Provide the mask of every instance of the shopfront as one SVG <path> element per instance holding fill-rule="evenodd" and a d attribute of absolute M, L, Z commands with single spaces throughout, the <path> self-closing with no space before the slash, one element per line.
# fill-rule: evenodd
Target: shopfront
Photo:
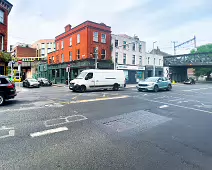
<path fill-rule="evenodd" d="M 124 72 L 127 84 L 134 84 L 144 79 L 144 75 L 145 67 L 141 67 L 129 65 L 117 65 L 117 70 L 123 70 Z"/>

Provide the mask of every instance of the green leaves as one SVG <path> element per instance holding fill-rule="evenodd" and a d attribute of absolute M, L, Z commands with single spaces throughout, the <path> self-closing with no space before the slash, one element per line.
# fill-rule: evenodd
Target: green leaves
<path fill-rule="evenodd" d="M 4 62 L 8 62 L 12 60 L 11 54 L 10 53 L 0 52 L 0 61 Z"/>

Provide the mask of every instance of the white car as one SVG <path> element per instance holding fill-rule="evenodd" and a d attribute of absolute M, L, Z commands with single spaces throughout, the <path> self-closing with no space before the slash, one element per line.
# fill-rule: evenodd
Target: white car
<path fill-rule="evenodd" d="M 35 79 L 25 79 L 23 82 L 23 87 L 29 87 L 27 88 L 31 87 L 35 87 L 39 88 L 40 87 L 40 83 Z"/>
<path fill-rule="evenodd" d="M 91 90 L 112 89 L 116 91 L 120 89 L 118 88 L 124 88 L 125 86 L 125 76 L 123 70 L 104 70 L 92 69 L 88 69 L 90 70 L 86 70 L 82 71 L 78 77 L 70 82 L 70 84 L 69 89 L 75 91 L 86 92 L 84 91 Z"/>

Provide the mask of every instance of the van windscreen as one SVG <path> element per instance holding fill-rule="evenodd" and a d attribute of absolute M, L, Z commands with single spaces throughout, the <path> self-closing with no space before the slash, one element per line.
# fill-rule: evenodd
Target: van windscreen
<path fill-rule="evenodd" d="M 84 78 L 87 74 L 87 72 L 82 72 L 75 78 L 78 79 L 84 79 Z"/>

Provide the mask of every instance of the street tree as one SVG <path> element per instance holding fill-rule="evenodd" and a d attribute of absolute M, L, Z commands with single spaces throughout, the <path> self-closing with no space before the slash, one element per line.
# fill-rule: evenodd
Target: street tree
<path fill-rule="evenodd" d="M 212 67 L 210 68 L 198 67 L 200 68 L 195 68 L 195 76 L 196 76 L 198 77 L 202 75 L 207 76 L 207 78 L 208 80 L 212 72 Z M 207 44 L 205 45 L 199 46 L 196 50 L 194 49 L 191 50 L 191 54 L 198 53 L 204 53 L 211 52 L 212 54 L 212 44 Z"/>
<path fill-rule="evenodd" d="M 9 53 L 4 52 L 0 52 L 0 61 L 3 62 L 7 63 L 12 60 L 11 54 Z"/>

